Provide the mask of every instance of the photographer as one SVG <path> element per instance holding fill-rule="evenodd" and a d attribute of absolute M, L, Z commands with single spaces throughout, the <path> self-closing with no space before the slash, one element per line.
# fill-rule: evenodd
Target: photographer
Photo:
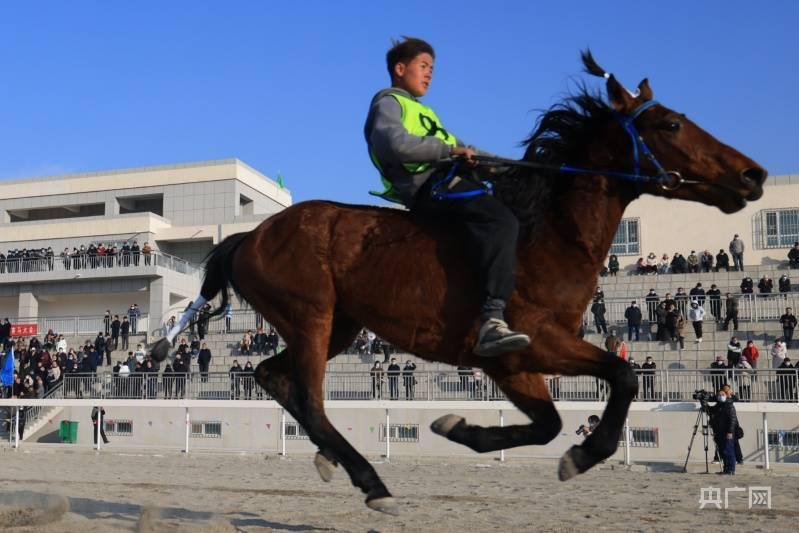
<path fill-rule="evenodd" d="M 734 446 L 738 423 L 736 411 L 731 398 L 724 388 L 718 389 L 717 403 L 709 409 L 710 413 L 710 423 L 713 430 L 715 442 L 723 461 L 723 473 L 727 475 L 735 475 L 735 470 L 736 462 Z"/>
<path fill-rule="evenodd" d="M 600 423 L 600 418 L 596 415 L 591 415 L 588 419 L 588 425 L 582 425 L 577 429 L 576 433 L 578 436 L 581 435 L 587 437 L 592 434 L 596 427 Z"/>

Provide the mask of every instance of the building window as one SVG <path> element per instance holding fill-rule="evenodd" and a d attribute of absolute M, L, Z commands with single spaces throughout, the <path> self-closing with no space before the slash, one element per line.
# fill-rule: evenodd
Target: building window
<path fill-rule="evenodd" d="M 201 421 L 199 422 L 192 422 L 191 427 L 191 437 L 204 438 L 221 438 L 222 430 L 222 422 L 218 421 Z"/>
<path fill-rule="evenodd" d="M 119 214 L 140 213 L 153 213 L 159 216 L 163 216 L 163 194 L 153 194 L 149 195 L 121 197 L 117 197 L 117 202 L 119 206 Z"/>
<path fill-rule="evenodd" d="M 650 427 L 630 427 L 630 447 L 659 447 L 659 429 Z M 625 444 L 622 433 L 622 439 L 619 444 L 622 448 Z"/>
<path fill-rule="evenodd" d="M 295 440 L 308 440 L 309 437 L 304 428 L 298 423 L 294 421 L 286 421 L 285 430 L 285 435 L 286 439 Z"/>
<path fill-rule="evenodd" d="M 100 216 L 105 215 L 105 203 L 98 203 L 96 204 L 90 204 L 63 206 L 57 206 L 37 208 L 8 210 L 9 217 L 11 223 L 77 218 L 83 217 Z"/>
<path fill-rule="evenodd" d="M 624 255 L 636 255 L 640 254 L 640 234 L 639 227 L 640 219 L 636 218 L 622 219 L 612 242 L 609 254 Z"/>
<path fill-rule="evenodd" d="M 791 430 L 769 430 L 768 437 L 769 446 L 784 449 L 792 449 L 794 450 L 799 449 L 799 431 Z"/>
<path fill-rule="evenodd" d="M 241 193 L 239 197 L 240 211 L 240 215 L 250 215 L 254 214 L 254 204 L 253 200 L 242 194 Z"/>
<path fill-rule="evenodd" d="M 132 436 L 133 430 L 133 420 L 116 419 L 112 420 L 108 419 L 104 419 L 104 426 L 106 434 L 114 436 Z"/>
<path fill-rule="evenodd" d="M 761 212 L 762 216 L 763 239 L 765 248 L 784 248 L 793 246 L 794 242 L 799 241 L 799 209 L 793 208 L 789 209 L 770 210 Z"/>
<path fill-rule="evenodd" d="M 416 424 L 389 424 L 389 435 L 391 442 L 419 442 L 419 426 Z M 386 428 L 385 424 L 381 424 L 380 429 L 380 441 L 385 443 L 386 437 Z"/>

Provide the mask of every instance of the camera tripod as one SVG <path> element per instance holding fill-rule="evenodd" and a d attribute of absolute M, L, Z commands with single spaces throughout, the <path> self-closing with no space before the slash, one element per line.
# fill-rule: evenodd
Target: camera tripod
<path fill-rule="evenodd" d="M 709 461 L 708 457 L 709 441 L 712 436 L 712 427 L 709 426 L 710 414 L 708 411 L 708 404 L 704 401 L 700 401 L 700 406 L 694 426 L 691 438 L 689 443 L 688 450 L 683 469 L 683 472 L 687 472 L 687 466 L 690 456 L 693 444 L 699 428 L 701 425 L 704 447 L 706 473 L 709 473 Z"/>

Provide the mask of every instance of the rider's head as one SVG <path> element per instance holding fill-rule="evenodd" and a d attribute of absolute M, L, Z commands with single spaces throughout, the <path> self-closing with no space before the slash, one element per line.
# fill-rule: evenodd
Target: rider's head
<path fill-rule="evenodd" d="M 431 45 L 420 39 L 408 37 L 403 37 L 402 41 L 394 43 L 393 47 L 387 53 L 387 65 L 393 87 L 404 89 L 416 97 L 424 96 L 429 88 L 432 78 L 435 54 Z"/>

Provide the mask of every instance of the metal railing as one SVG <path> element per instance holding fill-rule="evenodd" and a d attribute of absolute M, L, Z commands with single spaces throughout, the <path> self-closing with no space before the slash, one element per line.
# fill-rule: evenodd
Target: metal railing
<path fill-rule="evenodd" d="M 738 300 L 738 320 L 744 322 L 777 321 L 785 312 L 786 306 L 796 309 L 799 304 L 799 293 L 793 292 L 786 293 L 772 293 L 767 295 L 755 294 L 735 294 Z M 640 297 L 612 297 L 603 299 L 606 308 L 605 319 L 608 324 L 626 323 L 625 312 L 630 305 L 631 301 L 635 301 L 641 310 L 645 322 L 649 317 L 649 307 L 644 294 Z M 705 320 L 710 321 L 714 319 L 714 310 L 720 319 L 724 319 L 726 312 L 725 298 L 714 301 L 705 295 L 703 306 L 706 313 Z M 690 306 L 691 299 L 677 300 L 677 304 L 685 317 Z M 591 311 L 592 301 L 584 313 L 584 320 L 590 324 L 594 324 L 594 317 Z"/>
<path fill-rule="evenodd" d="M 94 315 L 90 316 L 78 316 L 14 318 L 10 319 L 12 324 L 37 324 L 37 333 L 33 335 L 41 339 L 51 330 L 58 335 L 70 336 L 85 335 L 92 335 L 92 341 L 97 332 L 106 332 L 105 315 Z M 150 322 L 148 313 L 142 313 L 137 318 L 129 317 L 131 335 L 146 334 Z M 126 315 L 120 314 L 120 320 Z"/>
<path fill-rule="evenodd" d="M 199 272 L 198 268 L 180 258 L 158 251 L 154 251 L 148 254 L 119 254 L 112 256 L 91 256 L 84 254 L 79 255 L 26 258 L 6 258 L 0 261 L 0 276 L 24 273 L 51 272 L 59 272 L 73 274 L 109 269 L 128 271 L 145 267 L 158 266 L 180 273 L 193 275 Z"/>
<path fill-rule="evenodd" d="M 251 374 L 207 373 L 175 374 L 135 373 L 123 377 L 107 374 L 71 374 L 64 376 L 63 394 L 65 398 L 186 399 L 211 400 L 228 399 L 251 400 L 272 399 L 255 382 Z M 490 378 L 479 372 L 469 373 L 454 371 L 420 371 L 405 375 L 373 374 L 366 372 L 328 372 L 324 384 L 325 400 L 490 401 L 506 400 L 505 395 Z M 692 401 L 696 390 L 715 391 L 728 382 L 741 402 L 796 402 L 799 389 L 799 369 L 787 369 L 743 371 L 735 369 L 710 369 L 706 370 L 669 370 L 637 371 L 639 386 L 637 401 L 677 402 Z M 551 376 L 546 379 L 552 398 L 557 401 L 606 401 L 610 392 L 607 382 L 588 376 Z"/>

